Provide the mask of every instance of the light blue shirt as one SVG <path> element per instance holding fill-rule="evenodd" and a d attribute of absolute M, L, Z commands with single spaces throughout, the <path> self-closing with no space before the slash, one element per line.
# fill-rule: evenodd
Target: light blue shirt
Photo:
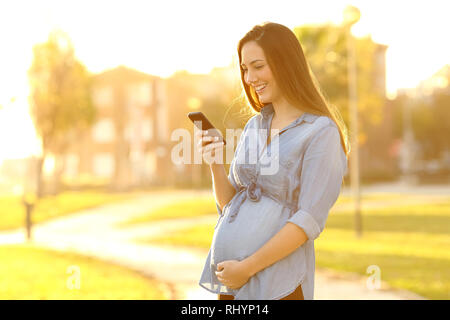
<path fill-rule="evenodd" d="M 236 300 L 245 299 L 256 299 L 263 300 L 280 299 L 290 294 L 301 284 L 305 300 L 314 298 L 315 253 L 314 241 L 324 229 L 329 211 L 338 198 L 343 178 L 347 171 L 347 158 L 341 145 L 339 132 L 335 123 L 328 117 L 305 113 L 280 131 L 267 146 L 267 138 L 274 112 L 273 105 L 269 104 L 247 122 L 241 135 L 230 168 L 228 179 L 237 191 L 233 197 L 224 207 L 222 212 L 216 202 L 219 215 L 212 242 L 200 280 L 199 285 L 212 293 L 233 295 Z M 220 283 L 215 274 L 217 264 L 226 260 L 241 260 L 253 254 L 277 233 L 288 221 L 302 228 L 308 237 L 307 241 L 292 253 L 251 277 L 247 283 L 237 290 L 230 289 Z M 276 170 L 267 174 L 267 167 L 276 161 Z M 256 156 L 256 161 L 247 161 L 252 158 Z M 278 152 L 273 151 L 276 145 Z"/>

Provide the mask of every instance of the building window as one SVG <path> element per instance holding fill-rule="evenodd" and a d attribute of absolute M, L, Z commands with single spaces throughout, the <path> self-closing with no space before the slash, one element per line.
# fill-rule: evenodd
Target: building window
<path fill-rule="evenodd" d="M 150 106 L 152 103 L 152 97 L 153 93 L 152 88 L 152 82 L 140 82 L 142 83 L 137 83 L 129 85 L 127 90 L 128 98 L 128 102 L 130 106 Z"/>
<path fill-rule="evenodd" d="M 144 161 L 145 168 L 144 166 L 145 174 L 146 176 L 150 177 L 155 175 L 157 170 L 157 158 L 155 153 L 153 152 L 147 152 L 145 155 L 145 163 Z"/>
<path fill-rule="evenodd" d="M 79 159 L 78 155 L 74 154 L 67 154 L 65 160 L 65 170 L 64 172 L 66 176 L 71 178 L 76 177 L 78 173 Z"/>
<path fill-rule="evenodd" d="M 96 142 L 111 142 L 114 140 L 115 136 L 115 129 L 113 121 L 110 119 L 102 119 L 97 122 L 94 126 L 92 132 L 93 136 L 93 140 Z"/>
<path fill-rule="evenodd" d="M 95 106 L 100 107 L 111 106 L 113 103 L 113 91 L 111 87 L 107 87 L 106 86 L 102 87 L 99 87 L 94 90 L 93 97 L 93 101 Z"/>
<path fill-rule="evenodd" d="M 109 153 L 99 153 L 94 155 L 93 162 L 93 172 L 95 176 L 104 177 L 109 177 L 113 176 L 115 163 L 113 154 Z"/>
<path fill-rule="evenodd" d="M 159 106 L 156 110 L 156 116 L 157 134 L 158 140 L 165 141 L 167 141 L 168 137 L 168 126 L 167 111 L 163 106 Z"/>
<path fill-rule="evenodd" d="M 132 128 L 130 124 L 127 124 L 124 130 L 124 139 L 129 142 L 130 140 L 131 142 L 132 134 Z"/>
<path fill-rule="evenodd" d="M 153 123 L 152 119 L 147 119 L 143 120 L 141 125 L 142 133 L 142 137 L 145 142 L 151 141 L 153 138 Z"/>

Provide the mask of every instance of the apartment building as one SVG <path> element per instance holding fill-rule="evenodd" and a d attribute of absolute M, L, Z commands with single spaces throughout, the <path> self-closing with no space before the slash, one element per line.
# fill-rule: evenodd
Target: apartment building
<path fill-rule="evenodd" d="M 166 174 L 171 172 L 170 152 L 168 142 L 170 138 L 168 124 L 168 109 L 166 103 L 167 92 L 164 79 L 122 66 L 97 74 L 93 78 L 92 99 L 97 114 L 95 123 L 92 127 L 80 133 L 71 145 L 65 157 L 65 165 L 64 176 L 68 178 L 84 176 L 105 180 L 115 189 L 124 189 L 134 186 L 140 186 L 162 184 L 167 181 Z"/>

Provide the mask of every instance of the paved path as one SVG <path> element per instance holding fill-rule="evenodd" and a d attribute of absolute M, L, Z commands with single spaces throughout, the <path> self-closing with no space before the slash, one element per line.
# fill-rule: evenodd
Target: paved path
<path fill-rule="evenodd" d="M 178 248 L 135 243 L 134 238 L 139 237 L 162 234 L 202 223 L 209 223 L 213 225 L 217 218 L 216 214 L 196 218 L 171 220 L 142 224 L 136 227 L 118 228 L 117 224 L 130 218 L 144 213 L 150 209 L 170 203 L 177 200 L 197 197 L 201 195 L 210 195 L 212 191 L 176 191 L 168 193 L 167 191 L 154 192 L 123 203 L 107 205 L 92 209 L 85 210 L 37 225 L 33 230 L 33 241 L 36 245 L 64 251 L 71 251 L 91 256 L 128 267 L 165 282 L 172 293 L 172 299 L 216 299 L 216 296 L 199 287 L 197 283 L 207 254 L 205 250 L 186 248 Z M 421 297 L 409 292 L 389 289 L 383 282 L 381 290 L 369 290 L 366 286 L 366 277 L 355 275 L 344 275 L 340 273 L 318 269 L 316 275 L 315 299 L 421 299 Z M 25 242 L 23 230 L 0 233 L 0 244 L 21 243 Z"/>

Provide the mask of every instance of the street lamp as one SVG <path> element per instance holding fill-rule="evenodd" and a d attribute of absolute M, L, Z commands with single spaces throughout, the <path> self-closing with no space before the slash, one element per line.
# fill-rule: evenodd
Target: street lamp
<path fill-rule="evenodd" d="M 347 46 L 347 52 L 348 60 L 347 64 L 348 72 L 348 90 L 349 102 L 350 124 L 351 128 L 350 137 L 351 145 L 350 162 L 351 170 L 350 175 L 352 191 L 354 195 L 355 211 L 355 225 L 357 237 L 361 237 L 362 233 L 361 202 L 359 167 L 358 125 L 357 94 L 357 74 L 356 67 L 355 46 L 353 37 L 351 33 L 352 26 L 360 20 L 360 13 L 359 9 L 353 6 L 347 6 L 344 10 L 344 25 L 346 30 Z"/>
<path fill-rule="evenodd" d="M 403 140 L 401 158 L 402 179 L 405 184 L 410 185 L 414 183 L 413 168 L 414 148 L 413 150 L 414 142 L 414 134 L 412 126 L 412 114 L 411 109 L 412 105 L 406 100 L 403 104 Z"/>

